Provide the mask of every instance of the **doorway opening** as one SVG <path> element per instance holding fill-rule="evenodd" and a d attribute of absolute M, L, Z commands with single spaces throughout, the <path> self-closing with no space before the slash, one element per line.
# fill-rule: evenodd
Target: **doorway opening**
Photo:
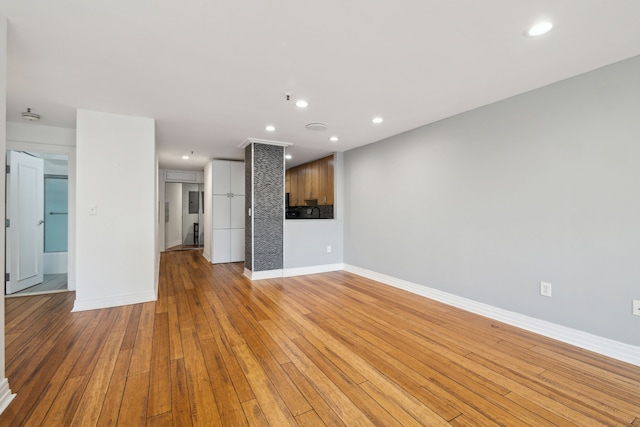
<path fill-rule="evenodd" d="M 173 182 L 165 182 L 165 251 L 180 250 L 201 250 L 204 246 L 204 184 Z"/>
<path fill-rule="evenodd" d="M 7 274 L 5 278 L 5 296 L 19 296 L 68 291 L 68 262 L 69 162 L 68 155 L 30 151 L 7 151 L 6 217 L 8 220 L 6 226 L 6 255 L 5 266 Z"/>

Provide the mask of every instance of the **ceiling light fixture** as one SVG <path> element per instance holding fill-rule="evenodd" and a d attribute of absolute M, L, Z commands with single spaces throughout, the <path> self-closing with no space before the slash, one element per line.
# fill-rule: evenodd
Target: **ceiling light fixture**
<path fill-rule="evenodd" d="M 328 139 L 332 142 L 338 142 L 339 140 L 340 139 L 336 136 L 332 136 Z"/>
<path fill-rule="evenodd" d="M 288 154 L 286 156 L 285 154 L 285 158 L 286 160 L 290 160 L 292 159 L 292 155 Z"/>
<path fill-rule="evenodd" d="M 535 24 L 528 30 L 526 34 L 529 36 L 534 37 L 539 36 L 545 34 L 550 31 L 553 26 L 552 22 L 544 21 Z"/>
<path fill-rule="evenodd" d="M 374 117 L 372 120 L 373 123 L 375 124 L 379 124 L 383 122 L 383 118 L 381 117 Z"/>
<path fill-rule="evenodd" d="M 188 155 L 182 155 L 182 159 L 187 160 L 190 158 Z"/>
<path fill-rule="evenodd" d="M 271 132 L 275 131 L 275 126 L 271 125 L 267 125 L 265 128 L 265 130 Z"/>
<path fill-rule="evenodd" d="M 296 102 L 296 106 L 299 108 L 304 108 L 308 107 L 308 102 L 305 100 L 301 99 Z"/>
<path fill-rule="evenodd" d="M 35 121 L 39 121 L 41 117 L 40 115 L 31 112 L 31 108 L 27 108 L 27 111 L 21 113 L 21 116 L 23 120 L 34 122 Z"/>

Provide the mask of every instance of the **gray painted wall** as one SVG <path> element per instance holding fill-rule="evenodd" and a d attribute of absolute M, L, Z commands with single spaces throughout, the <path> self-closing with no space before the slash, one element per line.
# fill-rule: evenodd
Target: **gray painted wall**
<path fill-rule="evenodd" d="M 631 315 L 632 299 L 640 299 L 640 56 L 347 152 L 345 156 L 345 263 L 354 265 L 523 314 L 629 344 L 640 345 L 640 317 Z M 553 284 L 553 298 L 539 296 L 539 281 Z"/>
<path fill-rule="evenodd" d="M 286 220 L 284 226 L 284 268 L 296 268 L 343 263 L 343 227 L 344 223 L 343 166 L 344 153 L 334 153 L 334 219 L 328 220 Z M 327 254 L 327 246 L 331 246 L 332 252 Z"/>

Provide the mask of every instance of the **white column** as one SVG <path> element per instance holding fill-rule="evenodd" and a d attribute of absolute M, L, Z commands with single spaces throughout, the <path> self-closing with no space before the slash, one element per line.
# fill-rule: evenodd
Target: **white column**
<path fill-rule="evenodd" d="M 93 309 L 145 302 L 156 299 L 157 270 L 156 265 L 156 232 L 157 210 L 155 136 L 154 119 L 125 116 L 78 109 L 77 120 L 77 291 L 74 311 Z"/>

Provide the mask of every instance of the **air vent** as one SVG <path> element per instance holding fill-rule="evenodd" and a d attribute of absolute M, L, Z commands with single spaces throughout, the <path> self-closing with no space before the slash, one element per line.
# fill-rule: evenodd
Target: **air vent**
<path fill-rule="evenodd" d="M 327 130 L 328 126 L 326 124 L 320 123 L 310 123 L 305 126 L 308 130 L 320 131 L 324 131 Z"/>

